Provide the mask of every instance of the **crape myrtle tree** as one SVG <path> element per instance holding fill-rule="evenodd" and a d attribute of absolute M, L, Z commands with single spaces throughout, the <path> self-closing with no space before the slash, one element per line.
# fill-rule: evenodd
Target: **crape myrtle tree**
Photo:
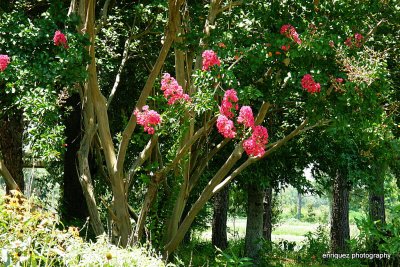
<path fill-rule="evenodd" d="M 330 64 L 337 59 L 342 62 L 346 59 L 358 60 L 358 53 L 370 40 L 375 24 L 370 21 L 355 28 L 347 27 L 347 23 L 330 24 L 328 8 L 325 22 L 321 25 L 312 22 L 320 17 L 318 2 L 303 5 L 298 3 L 282 14 L 282 4 L 277 2 L 267 3 L 263 1 L 236 2 L 213 0 L 206 5 L 201 1 L 187 2 L 181 0 L 164 2 L 166 22 L 158 58 L 152 64 L 137 101 L 126 113 L 128 119 L 122 132 L 112 133 L 108 109 L 114 94 L 106 95 L 99 84 L 106 70 L 96 58 L 96 43 L 98 30 L 107 26 L 108 12 L 113 12 L 109 1 L 104 1 L 99 9 L 94 0 L 71 0 L 69 10 L 71 20 L 77 14 L 81 18 L 75 31 L 59 32 L 52 45 L 65 54 L 73 50 L 73 40 L 81 35 L 88 36 L 90 42 L 86 48 L 91 60 L 86 67 L 88 77 L 84 84 L 79 84 L 77 79 L 67 79 L 79 89 L 82 106 L 82 124 L 83 133 L 78 153 L 78 172 L 94 231 L 98 235 L 104 232 L 90 171 L 89 150 L 96 141 L 100 144 L 108 184 L 114 197 L 107 206 L 114 241 L 124 246 L 142 240 L 144 229 L 152 203 L 156 200 L 158 191 L 167 179 L 180 187 L 172 198 L 170 212 L 166 221 L 164 251 L 166 256 L 176 249 L 199 212 L 210 198 L 223 188 L 247 167 L 271 154 L 295 136 L 333 121 L 343 113 L 337 106 L 356 105 L 372 93 L 349 77 L 353 70 L 340 68 L 343 64 Z M 147 174 L 146 193 L 134 229 L 131 224 L 128 199 L 133 184 L 137 183 L 139 169 L 146 162 L 158 163 Z M 191 205 L 187 205 L 188 200 L 208 164 L 220 152 L 226 153 L 226 160 L 201 189 L 198 199 Z M 290 120 L 273 122 L 278 130 L 268 133 L 262 122 L 271 129 L 264 121 L 279 111 L 289 115 Z M 149 142 L 140 148 L 130 140 L 133 134 L 137 135 L 144 130 Z M 168 55 L 174 55 L 173 75 L 160 74 Z M 3 65 L 8 66 L 0 74 L 6 76 L 13 62 L 5 58 Z M 260 101 L 254 105 L 253 96 L 259 94 Z M 142 151 L 133 158 L 130 154 L 135 151 Z M 77 68 L 66 68 L 63 72 L 67 73 Z M 53 84 L 58 76 L 47 79 Z M 60 61 L 58 67 L 62 66 L 65 61 Z M 161 76 L 161 84 L 157 79 Z"/>
<path fill-rule="evenodd" d="M 384 147 L 389 148 L 387 144 L 393 138 L 390 133 L 393 128 L 393 109 L 396 105 L 393 96 L 393 85 L 386 64 L 388 60 L 389 51 L 393 49 L 390 45 L 394 37 L 393 26 L 393 6 L 382 3 L 372 3 L 368 8 L 362 3 L 357 2 L 353 4 L 347 3 L 321 6 L 320 12 L 329 12 L 330 16 L 338 17 L 337 23 L 346 21 L 353 29 L 366 28 L 365 37 L 355 34 L 344 39 L 344 50 L 337 48 L 334 60 L 338 69 L 342 70 L 344 80 L 338 80 L 340 87 L 334 86 L 337 93 L 336 110 L 340 112 L 332 123 L 332 127 L 319 135 L 320 143 L 313 149 L 317 152 L 315 159 L 317 163 L 314 167 L 325 170 L 332 179 L 329 184 L 332 188 L 331 250 L 335 252 L 346 251 L 349 237 L 348 212 L 349 193 L 352 187 L 356 184 L 369 186 L 375 184 L 376 193 L 382 194 L 382 176 L 384 164 L 378 168 L 376 164 L 372 164 L 371 159 L 378 164 L 383 163 L 393 156 L 392 149 L 386 149 L 386 155 L 377 152 Z M 355 14 L 364 14 L 370 12 L 376 14 L 373 19 L 367 18 L 355 21 Z M 354 14 L 343 13 L 342 8 L 354 8 Z M 381 48 L 383 43 L 385 47 L 389 47 L 387 51 Z M 380 181 L 381 186 L 377 187 L 376 181 Z"/>
<path fill-rule="evenodd" d="M 0 155 L 1 174 L 6 180 L 7 191 L 11 189 L 18 189 L 24 191 L 24 179 L 22 169 L 24 160 L 41 161 L 51 162 L 60 160 L 64 147 L 62 119 L 60 113 L 60 109 L 75 83 L 82 81 L 86 78 L 85 69 L 85 61 L 87 57 L 83 46 L 86 42 L 84 37 L 76 33 L 74 28 L 78 20 L 74 17 L 68 18 L 57 11 L 61 6 L 58 2 L 38 8 L 24 1 L 14 1 L 0 6 L 0 48 L 0 130 Z M 63 30 L 68 36 L 69 45 L 65 46 L 59 39 L 60 34 L 65 37 L 59 30 Z M 70 34 L 65 27 L 69 25 Z"/>
<path fill-rule="evenodd" d="M 92 44 L 87 48 L 92 60 L 87 68 L 88 79 L 82 89 L 84 135 L 81 142 L 79 157 L 79 172 L 93 227 L 97 235 L 105 231 L 100 220 L 89 169 L 88 152 L 94 136 L 99 136 L 113 198 L 108 210 L 112 223 L 114 240 L 126 245 L 141 240 L 148 213 L 162 183 L 168 178 L 181 186 L 174 198 L 166 227 L 164 253 L 168 255 L 176 249 L 198 213 L 209 199 L 251 164 L 269 155 L 298 134 L 333 121 L 343 113 L 335 106 L 356 105 L 372 93 L 363 85 L 351 79 L 352 70 L 340 67 L 346 64 L 331 64 L 348 59 L 357 62 L 357 51 L 362 51 L 372 35 L 375 24 L 370 21 L 353 29 L 341 23 L 331 24 L 327 8 L 323 25 L 312 23 L 320 16 L 318 3 L 305 5 L 303 9 L 299 3 L 279 20 L 275 20 L 281 4 L 275 2 L 271 5 L 263 1 L 235 2 L 213 0 L 203 9 L 193 9 L 204 6 L 202 2 L 169 1 L 166 10 L 168 15 L 159 55 L 154 63 L 135 106 L 131 110 L 127 124 L 116 142 L 111 133 L 106 99 L 99 87 L 95 54 L 96 22 L 95 1 L 71 1 L 70 11 L 78 13 L 82 20 L 79 31 L 88 34 Z M 163 158 L 148 175 L 147 189 L 134 230 L 130 222 L 128 199 L 131 183 L 137 179 L 136 172 L 154 153 Z M 233 144 L 232 151 L 201 192 L 198 198 L 183 217 L 188 198 L 210 160 L 228 144 Z M 126 162 L 127 156 L 131 150 L 130 141 L 138 123 L 151 138 L 133 162 Z M 292 116 L 291 123 L 280 122 L 281 129 L 271 134 L 269 144 L 266 128 L 260 125 L 266 116 L 283 109 Z M 157 80 L 169 52 L 174 54 L 175 75 L 163 74 L 161 80 L 161 92 Z M 254 107 L 255 116 L 250 105 L 243 105 L 240 99 L 251 99 L 242 95 L 253 95 L 261 91 L 263 103 Z M 210 134 L 217 130 L 221 135 L 219 142 L 210 143 Z M 235 38 L 246 40 L 239 49 L 235 44 Z M 154 102 L 151 108 L 147 104 L 150 95 Z M 242 76 L 247 78 L 246 83 L 239 86 Z M 274 26 L 267 32 L 266 22 Z M 304 14 L 295 12 L 304 9 Z M 267 16 L 270 21 L 262 19 Z"/>
<path fill-rule="evenodd" d="M 153 86 L 172 44 L 180 42 L 179 31 L 183 30 L 181 9 L 183 2 L 170 1 L 168 7 L 168 20 L 159 57 L 155 62 L 132 114 L 117 146 L 111 135 L 108 119 L 106 100 L 99 89 L 97 76 L 95 56 L 95 48 L 92 44 L 88 49 L 92 60 L 88 67 L 89 77 L 82 91 L 84 103 L 83 117 L 85 133 L 81 143 L 81 149 L 78 155 L 81 180 L 95 232 L 99 234 L 104 231 L 97 210 L 88 164 L 88 149 L 95 132 L 99 135 L 107 168 L 107 173 L 113 194 L 113 202 L 108 210 L 113 221 L 113 235 L 123 245 L 127 245 L 133 232 L 133 241 L 139 241 L 142 237 L 144 226 L 151 204 L 156 197 L 158 188 L 171 171 L 177 168 L 182 177 L 181 188 L 176 198 L 167 226 L 165 254 L 174 251 L 183 238 L 197 214 L 208 200 L 246 167 L 263 156 L 268 137 L 265 127 L 259 126 L 271 104 L 266 102 L 261 105 L 257 116 L 253 116 L 251 108 L 247 105 L 241 108 L 238 116 L 231 112 L 238 110 L 238 99 L 235 90 L 229 88 L 234 85 L 235 79 L 231 70 L 234 63 L 240 61 L 241 57 L 231 58 L 227 69 L 211 49 L 204 52 L 216 18 L 230 8 L 220 1 L 213 1 L 209 7 L 204 29 L 204 36 L 199 41 L 199 47 L 192 54 L 193 60 L 187 60 L 188 56 L 178 56 L 182 51 L 175 47 L 175 70 L 176 80 L 167 74 L 163 76 L 161 89 L 170 104 L 161 116 L 154 110 L 145 105 L 147 97 L 152 93 Z M 152 173 L 142 208 L 134 232 L 131 227 L 128 211 L 127 195 L 130 181 L 135 178 L 135 172 L 149 157 L 153 149 L 160 147 L 160 152 L 167 149 L 171 159 Z M 188 195 L 198 179 L 208 161 L 235 136 L 238 140 L 232 153 L 206 186 L 185 217 L 181 217 Z M 151 135 L 151 139 L 129 168 L 132 172 L 126 172 L 124 165 L 129 142 L 137 123 L 143 126 L 145 131 Z M 71 2 L 71 10 L 77 11 L 83 20 L 80 28 L 88 34 L 93 44 L 95 37 L 95 3 L 91 1 Z M 218 145 L 205 147 L 208 133 L 214 129 L 215 121 L 219 132 L 225 137 Z M 175 132 L 177 139 L 177 146 L 170 148 L 162 147 L 163 135 Z M 270 145 L 276 148 L 295 136 L 307 123 L 307 119 L 288 136 Z M 251 156 L 231 172 L 245 151 Z M 278 35 L 291 41 L 289 34 Z M 158 129 L 158 125 L 162 120 L 165 125 Z"/>

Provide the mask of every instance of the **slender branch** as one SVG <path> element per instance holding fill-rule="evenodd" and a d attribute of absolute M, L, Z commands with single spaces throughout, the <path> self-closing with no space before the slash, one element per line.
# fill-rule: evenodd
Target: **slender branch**
<path fill-rule="evenodd" d="M 258 125 L 262 123 L 268 111 L 271 106 L 272 105 L 268 102 L 263 102 L 258 113 L 257 117 L 255 119 L 255 124 Z"/>
<path fill-rule="evenodd" d="M 268 156 L 286 143 L 300 133 L 303 128 L 308 124 L 309 119 L 307 117 L 299 126 L 288 135 L 283 138 L 280 140 L 272 144 L 271 148 L 267 150 L 263 156 L 256 159 L 259 160 Z"/>
<path fill-rule="evenodd" d="M 234 1 L 236 2 L 231 2 L 218 10 L 218 14 L 224 12 L 224 11 L 232 9 L 232 7 L 239 6 L 243 4 L 243 1 Z"/>
<path fill-rule="evenodd" d="M 149 158 L 153 149 L 157 143 L 158 139 L 158 135 L 154 134 L 149 141 L 130 168 L 127 175 L 125 191 L 128 192 L 132 185 L 133 179 L 136 173 L 138 168 Z"/>
<path fill-rule="evenodd" d="M 133 207 L 128 204 L 128 210 L 131 217 L 135 222 L 138 222 L 138 216 L 135 212 L 133 208 Z"/>
<path fill-rule="evenodd" d="M 175 39 L 178 25 L 177 26 L 174 20 L 177 16 L 181 5 L 183 4 L 183 0 L 176 0 L 178 1 L 169 0 L 169 5 L 170 7 L 168 29 L 164 43 L 156 62 L 153 67 L 152 71 L 150 73 L 145 85 L 137 102 L 135 107 L 139 109 L 139 110 L 145 105 L 147 97 L 149 96 L 153 87 L 155 81 L 162 67 L 170 49 Z M 116 169 L 118 174 L 122 173 L 129 141 L 136 127 L 137 122 L 136 117 L 132 112 L 129 121 L 122 134 L 121 142 L 119 146 L 117 160 Z"/>
<path fill-rule="evenodd" d="M 242 59 L 245 55 L 243 54 L 235 60 L 228 68 L 228 70 L 230 70 Z M 247 53 L 253 50 L 254 50 L 255 47 L 253 47 L 249 48 L 246 52 Z"/>
<path fill-rule="evenodd" d="M 68 16 L 70 16 L 76 9 L 76 0 L 71 0 L 70 7 L 69 6 Z"/>
<path fill-rule="evenodd" d="M 101 11 L 101 17 L 100 21 L 95 30 L 96 34 L 97 34 L 104 25 L 106 22 L 108 15 L 108 11 L 111 0 L 106 0 Z"/>
<path fill-rule="evenodd" d="M 6 185 L 9 190 L 20 190 L 17 184 L 13 178 L 11 174 L 8 169 L 4 163 L 3 159 L 0 159 L 0 175 L 4 178 Z"/>
<path fill-rule="evenodd" d="M 107 108 L 109 108 L 117 89 L 120 82 L 120 78 L 123 70 L 126 64 L 127 60 L 129 56 L 129 50 L 131 42 L 131 41 L 139 38 L 149 33 L 154 23 L 152 23 L 148 25 L 148 26 L 144 31 L 135 35 L 132 35 L 127 38 L 125 42 L 124 47 L 122 59 L 119 67 L 117 73 L 113 86 L 107 101 Z"/>
<path fill-rule="evenodd" d="M 362 43 L 364 44 L 377 30 L 378 27 L 384 22 L 385 22 L 385 19 L 381 19 L 367 34 L 364 39 Z"/>
<path fill-rule="evenodd" d="M 188 150 L 194 143 L 197 140 L 205 133 L 206 133 L 209 128 L 214 124 L 217 118 L 215 117 L 209 121 L 192 136 L 185 144 L 176 155 L 173 161 L 167 165 L 162 169 L 156 173 L 156 177 L 159 177 L 158 180 L 161 180 L 164 175 L 174 168 L 185 155 Z"/>
<path fill-rule="evenodd" d="M 126 39 L 124 46 L 123 54 L 121 62 L 119 67 L 117 73 L 113 86 L 107 101 L 107 108 L 109 108 L 109 107 L 118 87 L 120 80 L 121 75 L 127 61 L 129 54 L 129 49 L 131 41 L 130 42 L 131 38 L 130 37 Z"/>
<path fill-rule="evenodd" d="M 197 165 L 190 178 L 189 191 L 190 192 L 192 191 L 208 163 L 214 156 L 215 155 L 227 144 L 228 144 L 231 139 L 227 138 L 226 138 L 222 141 L 216 146 L 214 148 L 210 153 L 208 153 L 207 157 L 201 161 L 201 163 Z"/>
<path fill-rule="evenodd" d="M 303 132 L 304 128 L 307 124 L 309 119 L 305 119 L 299 126 L 288 135 L 273 144 L 271 149 L 268 149 L 265 154 L 261 157 L 250 157 L 227 177 L 213 189 L 213 194 L 217 193 L 219 191 L 231 181 L 246 168 L 252 164 L 265 157 L 269 155 L 283 145 L 296 136 Z M 319 126 L 319 123 L 318 123 L 312 127 L 308 127 L 308 130 L 313 128 Z"/>
<path fill-rule="evenodd" d="M 269 78 L 272 74 L 272 70 L 273 70 L 271 66 L 263 76 L 263 77 L 259 79 L 254 83 L 263 83 L 264 81 L 264 79 Z"/>

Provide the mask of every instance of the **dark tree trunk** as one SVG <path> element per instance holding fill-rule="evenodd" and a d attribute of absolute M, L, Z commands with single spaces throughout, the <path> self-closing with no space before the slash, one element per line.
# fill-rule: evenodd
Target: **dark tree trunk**
<path fill-rule="evenodd" d="M 383 193 L 379 193 L 375 191 L 376 192 L 370 192 L 369 199 L 369 215 L 371 220 L 374 221 L 379 221 L 379 224 L 384 224 L 385 222 L 385 204 L 384 195 Z"/>
<path fill-rule="evenodd" d="M 385 225 L 385 204 L 384 185 L 385 175 L 387 167 L 383 164 L 376 167 L 376 176 L 374 182 L 370 185 L 369 194 L 369 217 L 371 221 L 375 222 L 375 225 L 378 231 L 382 231 L 381 227 Z M 378 244 L 383 241 L 372 237 L 369 241 L 371 250 L 371 252 L 375 253 L 379 253 Z"/>
<path fill-rule="evenodd" d="M 385 223 L 385 205 L 384 186 L 385 172 L 385 168 L 381 166 L 377 172 L 376 178 L 373 184 L 370 188 L 369 193 L 369 215 L 371 220 L 374 221 L 380 221 L 380 225 Z"/>
<path fill-rule="evenodd" d="M 245 244 L 246 256 L 255 259 L 256 263 L 259 256 L 259 252 L 262 246 L 261 239 L 263 236 L 263 211 L 264 207 L 263 203 L 264 195 L 264 190 L 260 189 L 258 185 L 249 184 L 248 189 L 248 199 L 247 222 L 246 229 Z"/>
<path fill-rule="evenodd" d="M 24 192 L 25 185 L 23 171 L 23 131 L 24 127 L 23 122 L 23 115 L 22 111 L 17 111 L 11 115 L 4 115 L 4 117 L 0 119 L 0 148 L 4 163 L 7 168 L 15 181 L 22 192 Z M 7 193 L 9 192 L 9 188 L 6 188 Z"/>
<path fill-rule="evenodd" d="M 78 170 L 78 162 L 77 153 L 80 148 L 80 144 L 82 136 L 81 133 L 81 115 L 80 98 L 79 94 L 75 93 L 68 98 L 66 105 L 72 107 L 73 109 L 65 119 L 65 123 L 66 147 L 66 151 L 64 157 L 64 174 L 63 197 L 63 218 L 68 221 L 77 219 L 82 220 L 86 219 L 89 214 L 79 179 Z"/>
<path fill-rule="evenodd" d="M 300 192 L 298 192 L 297 210 L 297 219 L 300 220 L 301 220 L 302 214 L 301 215 L 302 205 L 302 196 Z"/>
<path fill-rule="evenodd" d="M 270 187 L 265 190 L 264 200 L 263 225 L 263 237 L 267 242 L 271 242 L 272 240 L 272 187 Z"/>
<path fill-rule="evenodd" d="M 331 253 L 346 253 L 348 247 L 347 243 L 350 237 L 349 218 L 349 188 L 346 177 L 344 174 L 337 170 L 337 173 L 333 180 L 332 209 L 331 232 Z"/>
<path fill-rule="evenodd" d="M 212 233 L 212 244 L 217 247 L 221 249 L 226 249 L 228 245 L 227 234 L 227 218 L 229 203 L 229 188 L 230 187 L 226 186 L 214 196 L 213 201 L 213 210 Z"/>

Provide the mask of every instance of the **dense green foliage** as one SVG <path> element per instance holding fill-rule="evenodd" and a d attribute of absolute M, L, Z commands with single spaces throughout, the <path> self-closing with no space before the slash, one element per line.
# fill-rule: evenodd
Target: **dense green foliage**
<path fill-rule="evenodd" d="M 55 173 L 66 149 L 63 120 L 73 108 L 82 107 L 79 138 L 88 133 L 82 125 L 93 123 L 95 133 L 88 145 L 90 184 L 103 223 L 112 236 L 116 210 L 112 203 L 118 197 L 126 199 L 133 220 L 127 219 L 129 225 L 136 226 L 138 214 L 146 207 L 143 203 L 150 187 L 156 183 L 155 198 L 150 204 L 141 241 L 147 240 L 152 248 L 162 251 L 167 241 L 166 233 L 181 190 L 190 187 L 185 184 L 186 175 L 198 167 L 194 159 L 203 160 L 224 139 L 213 125 L 157 184 L 156 172 L 173 163 L 189 136 L 218 114 L 222 97 L 227 89 L 234 88 L 238 94 L 240 105 L 250 105 L 256 115 L 263 102 L 269 102 L 269 109 L 262 124 L 268 128 L 269 138 L 266 157 L 247 168 L 230 185 L 229 216 L 246 216 L 246 184 L 255 184 L 261 189 L 273 188 L 274 196 L 272 225 L 296 215 L 296 205 L 287 213 L 289 199 L 280 199 L 278 195 L 289 186 L 304 194 L 318 194 L 324 203 L 308 203 L 303 208 L 303 221 L 329 223 L 329 202 L 335 177 L 339 172 L 345 174 L 346 184 L 351 192 L 351 223 L 356 221 L 361 231 L 359 238 L 350 240 L 350 248 L 356 252 L 375 250 L 396 256 L 400 254 L 398 230 L 398 190 L 393 188 L 396 182 L 400 186 L 399 99 L 400 73 L 398 48 L 400 7 L 395 0 L 316 1 L 267 1 L 261 0 L 235 1 L 187 1 L 179 8 L 182 19 L 179 32 L 145 103 L 162 115 L 162 124 L 156 128 L 157 139 L 155 148 L 140 166 L 134 166 L 151 137 L 138 125 L 127 145 L 126 162 L 119 177 L 126 184 L 128 174 L 135 173 L 128 191 L 117 197 L 109 163 L 108 147 L 98 129 L 104 127 L 97 109 L 92 118 L 84 117 L 90 103 L 94 93 L 86 95 L 90 58 L 88 54 L 90 43 L 77 13 L 68 14 L 69 1 L 26 1 L 18 0 L 0 4 L 0 53 L 12 58 L 6 70 L 0 72 L 0 119 L 22 112 L 24 121 L 23 146 L 25 159 L 42 160 L 51 173 Z M 119 149 L 132 113 L 170 31 L 168 1 L 102 1 L 95 2 L 95 59 L 100 98 L 108 103 L 105 107 L 113 154 Z M 6 196 L 0 206 L 1 236 L 14 229 L 13 234 L 1 240 L 2 262 L 25 265 L 89 264 L 109 266 L 149 262 L 162 266 L 162 262 L 139 249 L 123 250 L 109 244 L 104 235 L 95 243 L 86 243 L 73 231 L 63 231 L 56 215 L 45 211 L 29 200 Z M 211 203 L 207 203 L 192 222 L 183 245 L 171 259 L 178 266 L 247 266 L 255 263 L 245 255 L 243 240 L 234 240 L 226 251 L 216 250 L 208 243 L 196 240 L 196 234 L 208 229 L 212 212 Z M 330 250 L 329 237 L 322 226 L 314 233 L 308 233 L 303 244 L 264 242 L 258 263 L 279 266 L 286 264 L 325 264 L 334 266 L 335 260 L 323 260 L 322 255 Z M 183 208 L 178 221 L 178 227 L 210 181 L 248 133 L 238 128 L 238 138 L 229 142 L 204 167 L 204 171 L 190 190 L 185 191 Z M 185 75 L 182 84 L 192 101 L 177 105 L 168 105 L 159 86 L 164 72 L 176 77 L 181 70 Z M 383 178 L 388 223 L 381 225 L 368 219 L 368 199 L 362 196 L 367 192 L 374 193 Z M 222 64 L 207 71 L 201 70 L 201 52 L 209 48 L 217 53 Z M 68 46 L 57 46 L 52 37 L 58 29 L 66 35 Z M 70 95 L 79 93 L 81 99 L 77 106 L 71 108 L 65 104 Z M 319 89 L 312 91 L 304 85 L 304 77 L 312 77 Z M 222 2 L 213 23 L 209 11 L 216 2 Z M 244 155 L 232 167 L 226 176 L 250 158 Z M 304 168 L 311 168 L 315 180 L 309 181 L 304 174 Z M 178 55 L 183 52 L 185 66 L 177 67 Z M 340 262 L 345 266 L 365 264 L 365 261 Z M 297 34 L 282 31 L 282 26 L 289 24 Z M 296 129 L 300 129 L 293 141 L 284 141 Z M 75 165 L 66 167 L 78 169 L 78 156 Z M 102 257 L 96 257 L 91 250 L 96 250 Z M 304 128 L 300 128 L 302 121 L 307 123 Z M 83 185 L 83 173 L 79 173 Z M 51 184 L 55 178 L 47 178 Z"/>

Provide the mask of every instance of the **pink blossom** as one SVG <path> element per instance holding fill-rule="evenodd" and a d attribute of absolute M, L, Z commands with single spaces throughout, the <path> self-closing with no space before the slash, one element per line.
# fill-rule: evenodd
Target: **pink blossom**
<path fill-rule="evenodd" d="M 355 46 L 357 47 L 361 47 L 361 46 L 363 42 L 363 38 L 364 38 L 360 33 L 356 33 L 354 36 L 355 40 L 356 40 L 355 42 Z"/>
<path fill-rule="evenodd" d="M 243 147 L 246 153 L 250 156 L 256 157 L 260 157 L 264 155 L 265 151 L 265 147 L 268 142 L 268 132 L 266 128 L 262 126 L 254 126 L 252 136 L 244 141 L 243 143 Z"/>
<path fill-rule="evenodd" d="M 265 151 L 264 147 L 257 144 L 255 140 L 250 137 L 243 142 L 243 147 L 247 155 L 255 157 L 261 157 L 263 154 L 264 156 Z"/>
<path fill-rule="evenodd" d="M 305 74 L 307 75 L 304 75 L 301 81 L 301 83 L 302 87 L 310 93 L 312 94 L 313 93 L 320 92 L 320 84 L 315 82 L 313 78 L 310 74 Z"/>
<path fill-rule="evenodd" d="M 219 115 L 217 119 L 217 123 L 216 125 L 219 133 L 226 138 L 234 138 L 236 135 L 236 130 L 234 126 L 234 122 L 224 115 Z"/>
<path fill-rule="evenodd" d="M 221 63 L 216 53 L 212 50 L 205 50 L 202 54 L 203 61 L 203 65 L 202 70 L 205 71 L 206 71 L 211 67 L 215 65 L 216 65 L 220 66 Z"/>
<path fill-rule="evenodd" d="M 280 30 L 280 34 L 285 35 L 286 35 L 290 28 L 293 27 L 293 26 L 289 24 L 286 24 L 282 26 Z"/>
<path fill-rule="evenodd" d="M 286 52 L 287 51 L 290 49 L 290 45 L 285 46 L 284 44 L 282 47 L 281 45 L 281 49 Z"/>
<path fill-rule="evenodd" d="M 329 46 L 333 48 L 335 45 L 334 41 L 330 40 L 329 42 Z"/>
<path fill-rule="evenodd" d="M 352 45 L 352 37 L 348 37 L 345 41 L 346 42 L 344 42 L 346 46 L 351 47 Z"/>
<path fill-rule="evenodd" d="M 223 115 L 224 115 L 229 118 L 233 118 L 234 116 L 233 112 L 232 111 L 233 107 L 236 111 L 238 108 L 238 103 L 237 105 L 238 99 L 237 94 L 235 90 L 234 89 L 230 89 L 225 92 L 221 105 L 220 109 L 220 113 Z"/>
<path fill-rule="evenodd" d="M 66 37 L 61 31 L 57 30 L 54 35 L 53 40 L 54 41 L 54 45 L 59 46 L 64 46 L 64 48 L 68 48 L 67 40 Z"/>
<path fill-rule="evenodd" d="M 168 105 L 172 105 L 173 104 L 177 101 L 181 99 L 185 101 L 190 101 L 190 99 L 189 95 L 183 93 L 183 89 L 182 88 L 177 82 L 169 73 L 165 73 L 162 80 L 161 81 L 161 90 L 164 91 L 164 96 L 168 101 Z"/>
<path fill-rule="evenodd" d="M 10 59 L 8 55 L 0 55 L 0 72 L 3 72 L 7 67 L 10 62 Z"/>
<path fill-rule="evenodd" d="M 242 124 L 246 127 L 254 127 L 254 118 L 252 110 L 250 106 L 242 106 L 240 110 L 239 115 L 237 119 L 238 124 Z"/>
<path fill-rule="evenodd" d="M 301 44 L 302 42 L 296 30 L 293 26 L 289 24 L 286 24 L 281 27 L 280 32 L 281 34 L 287 36 L 285 37 L 290 38 L 294 40 L 297 44 Z"/>
<path fill-rule="evenodd" d="M 267 129 L 263 126 L 259 125 L 253 128 L 253 132 L 252 137 L 258 144 L 265 145 L 268 143 L 268 137 L 269 137 Z"/>
<path fill-rule="evenodd" d="M 348 37 L 344 43 L 346 43 L 344 44 L 350 48 L 355 46 L 359 48 L 362 45 L 364 37 L 359 33 L 355 33 L 354 36 L 355 41 L 353 43 L 353 37 Z"/>
<path fill-rule="evenodd" d="M 161 121 L 162 121 L 160 116 L 157 112 L 153 110 L 149 110 L 149 107 L 146 105 L 142 107 L 142 112 L 140 112 L 137 108 L 134 112 L 135 117 L 136 116 L 138 124 L 144 126 L 144 131 L 148 133 L 149 134 L 154 134 L 155 132 L 154 126 L 155 126 L 161 123 Z"/>
<path fill-rule="evenodd" d="M 363 37 L 360 33 L 356 33 L 354 36 L 357 41 L 361 41 L 363 38 Z"/>
<path fill-rule="evenodd" d="M 336 78 L 336 82 L 341 83 L 344 81 L 343 78 Z"/>

